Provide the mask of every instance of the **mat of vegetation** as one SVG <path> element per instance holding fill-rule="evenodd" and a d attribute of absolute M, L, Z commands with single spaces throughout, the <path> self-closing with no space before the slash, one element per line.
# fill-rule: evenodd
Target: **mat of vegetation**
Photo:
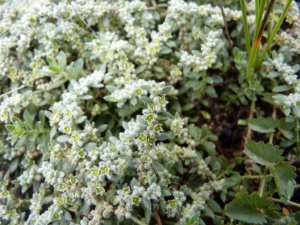
<path fill-rule="evenodd" d="M 298 78 L 300 57 L 300 15 L 297 3 L 291 0 L 216 0 L 212 1 L 154 0 L 9 0 L 0 2 L 0 224 L 52 225 L 145 224 L 169 225 L 224 224 L 297 224 L 300 219 L 300 137 L 300 82 Z"/>

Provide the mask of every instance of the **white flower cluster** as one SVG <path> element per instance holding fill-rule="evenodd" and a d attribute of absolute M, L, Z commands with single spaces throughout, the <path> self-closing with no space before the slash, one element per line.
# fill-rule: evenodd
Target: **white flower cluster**
<path fill-rule="evenodd" d="M 8 97 L 7 95 L 1 103 L 0 106 L 0 121 L 6 122 L 7 123 L 11 118 L 8 117 L 12 115 L 10 114 L 18 113 L 18 110 L 16 109 L 20 108 L 21 109 L 20 103 L 22 102 L 22 95 L 18 93 Z M 15 111 L 14 113 L 13 111 L 13 107 Z"/>
<path fill-rule="evenodd" d="M 295 73 L 299 70 L 299 66 L 292 67 L 285 63 L 284 62 L 284 58 L 282 54 L 278 54 L 276 58 L 270 61 L 276 69 L 282 76 L 286 83 L 293 86 L 294 90 L 294 93 L 289 93 L 291 94 L 285 95 L 279 94 L 273 97 L 274 98 L 276 103 L 282 106 L 283 110 L 286 115 L 289 115 L 291 111 L 292 110 L 295 116 L 299 118 L 300 118 L 300 83 Z"/>
<path fill-rule="evenodd" d="M 292 85 L 296 84 L 297 82 L 297 75 L 294 73 L 298 71 L 294 71 L 292 67 L 285 63 L 284 62 L 284 58 L 282 54 L 278 54 L 277 58 L 276 58 L 272 60 L 272 64 L 273 64 L 277 71 L 281 73 L 283 78 L 287 84 Z M 300 90 L 300 87 L 299 88 Z"/>
<path fill-rule="evenodd" d="M 180 59 L 181 65 L 184 67 L 192 67 L 194 71 L 202 71 L 206 70 L 210 67 L 216 62 L 217 54 L 220 49 L 219 44 L 221 39 L 219 37 L 221 33 L 221 30 L 217 31 L 209 31 L 206 38 L 205 42 L 201 45 L 201 52 L 198 52 L 194 51 L 195 54 L 190 54 L 183 50 Z"/>
<path fill-rule="evenodd" d="M 58 126 L 58 130 L 63 133 L 70 134 L 72 133 L 75 122 L 76 119 L 84 114 L 82 110 L 79 106 L 78 104 L 79 100 L 79 98 L 75 93 L 71 92 L 67 93 L 62 94 L 62 101 L 53 103 L 52 112 L 53 112 L 50 118 L 50 122 L 51 126 L 59 125 Z"/>
<path fill-rule="evenodd" d="M 78 81 L 72 80 L 71 80 L 74 90 L 72 90 L 80 96 L 84 95 L 85 94 L 89 91 L 89 87 L 94 87 L 99 88 L 103 87 L 102 81 L 104 77 L 104 73 L 96 70 L 91 74 L 85 77 L 80 78 Z"/>
<path fill-rule="evenodd" d="M 9 122 L 12 116 L 24 110 L 30 100 L 36 109 L 46 111 L 45 127 L 53 129 L 39 130 L 49 142 L 48 148 L 38 143 L 24 151 L 25 147 L 18 149 L 2 147 L 0 153 L 5 162 L 20 157 L 22 173 L 17 178 L 25 193 L 29 187 L 33 192 L 29 208 L 30 212 L 20 213 L 24 205 L 28 207 L 27 202 L 9 206 L 4 206 L 13 199 L 8 189 L 1 190 L 0 219 L 10 220 L 12 224 L 22 223 L 36 225 L 62 222 L 86 224 L 114 223 L 125 218 L 133 218 L 137 207 L 158 209 L 160 202 L 167 201 L 167 215 L 175 219 L 184 217 L 188 209 L 193 208 L 193 214 L 202 207 L 208 199 L 213 189 L 195 189 L 201 200 L 194 200 L 193 205 L 186 204 L 187 193 L 169 188 L 179 179 L 178 174 L 186 173 L 186 167 L 195 166 L 194 176 L 208 168 L 204 161 L 199 163 L 196 151 L 196 143 L 187 130 L 188 118 L 180 118 L 179 113 L 174 117 L 167 110 L 167 96 L 174 96 L 178 91 L 157 80 L 166 80 L 175 85 L 187 78 L 182 76 L 184 68 L 190 66 L 196 71 L 208 70 L 216 61 L 221 44 L 219 27 L 224 25 L 220 9 L 209 5 L 199 6 L 179 0 L 171 0 L 168 11 L 156 5 L 152 7 L 139 0 L 130 1 L 116 0 L 106 1 L 82 0 L 54 2 L 49 0 L 29 1 L 11 11 L 0 6 L 0 32 L 5 35 L 0 37 L 1 82 L 6 84 L 15 83 L 26 83 L 32 90 L 30 96 L 17 94 L 5 98 L 0 104 L 0 121 Z M 241 12 L 225 9 L 229 20 L 241 20 Z M 219 191 L 223 184 L 206 175 L 205 180 Z M 84 70 L 75 68 L 78 64 L 64 65 L 75 58 L 81 58 Z M 122 116 L 121 111 L 132 108 L 136 110 L 130 115 Z M 182 50 L 180 61 L 175 57 L 168 57 L 178 50 Z M 204 32 L 198 22 L 213 28 Z M 107 74 L 97 68 L 106 67 Z M 90 88 L 104 88 L 97 92 Z M 45 57 L 50 65 L 45 67 Z M 191 30 L 192 38 L 186 37 Z M 200 47 L 201 52 L 193 51 Z M 91 74 L 80 78 L 79 75 Z M 178 31 L 180 38 L 176 39 Z M 97 32 L 90 31 L 97 28 Z M 205 32 L 208 36 L 203 38 Z"/>
<path fill-rule="evenodd" d="M 200 6 L 194 3 L 186 3 L 185 1 L 181 0 L 173 0 L 169 1 L 170 5 L 168 9 L 168 13 L 167 18 L 171 18 L 175 20 L 178 25 L 184 24 L 187 22 L 186 18 L 203 18 L 205 19 L 205 23 L 207 26 L 211 26 L 222 25 L 223 27 L 223 19 L 220 7 L 214 7 L 209 4 L 200 5 Z M 241 20 L 242 16 L 242 15 L 241 11 L 234 10 L 228 9 L 230 8 L 226 8 L 224 9 L 226 16 L 227 20 L 233 20 L 237 21 Z"/>

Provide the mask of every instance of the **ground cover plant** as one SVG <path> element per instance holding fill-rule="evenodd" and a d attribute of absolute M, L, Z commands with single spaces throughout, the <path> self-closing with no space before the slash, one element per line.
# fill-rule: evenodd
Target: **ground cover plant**
<path fill-rule="evenodd" d="M 83 0 L 69 1 L 65 0 L 1 1 L 0 16 L 0 224 L 91 224 L 180 224 L 296 224 L 300 219 L 299 167 L 300 147 L 299 131 L 300 105 L 299 57 L 300 49 L 300 16 L 297 3 L 290 0 L 217 1 L 149 0 L 109 0 L 105 1 Z"/>

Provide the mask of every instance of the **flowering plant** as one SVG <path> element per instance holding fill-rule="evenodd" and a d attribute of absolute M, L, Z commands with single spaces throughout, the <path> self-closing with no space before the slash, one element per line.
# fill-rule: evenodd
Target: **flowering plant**
<path fill-rule="evenodd" d="M 256 1 L 248 2 L 248 13 L 244 7 L 227 0 L 223 6 L 175 0 L 95 1 L 91 0 L 59 1 L 43 0 L 22 2 L 16 0 L 0 3 L 0 88 L 1 92 L 0 117 L 0 161 L 0 223 L 7 224 L 155 224 L 223 224 L 234 220 L 258 224 L 287 221 L 297 221 L 299 214 L 290 208 L 290 214 L 281 214 L 278 209 L 284 204 L 299 207 L 298 203 L 292 200 L 294 190 L 297 186 L 295 167 L 282 156 L 293 157 L 296 163 L 300 154 L 299 142 L 299 84 L 296 73 L 299 69 L 299 11 L 296 3 L 291 1 L 277 1 L 269 19 L 268 30 L 273 27 L 284 7 L 285 22 L 290 25 L 290 32 L 280 32 L 272 42 L 276 48 L 261 53 L 262 62 L 254 62 L 252 56 L 261 54 L 254 47 L 250 55 L 249 38 L 238 38 L 244 34 L 243 23 L 255 28 L 244 31 L 255 38 L 260 25 L 258 21 L 267 5 Z M 247 181 L 251 178 L 260 180 L 260 187 L 256 191 Z M 269 108 L 260 108 L 262 99 L 274 107 L 270 116 Z M 241 162 L 249 162 L 243 169 L 239 169 Z M 253 131 L 267 134 L 255 137 Z M 273 143 L 288 150 L 284 153 Z M 233 137 L 235 143 L 227 141 Z M 245 147 L 245 156 L 241 152 Z"/>

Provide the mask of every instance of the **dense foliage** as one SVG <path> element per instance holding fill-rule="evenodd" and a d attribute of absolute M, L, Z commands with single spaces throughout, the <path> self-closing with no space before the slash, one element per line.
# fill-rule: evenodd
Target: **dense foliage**
<path fill-rule="evenodd" d="M 241 222 L 256 224 L 294 224 L 300 220 L 298 184 L 296 178 L 298 171 L 295 167 L 300 159 L 299 119 L 300 115 L 300 82 L 297 77 L 300 48 L 300 16 L 297 4 L 291 0 L 238 2 L 229 0 L 220 5 L 218 0 L 207 5 L 205 1 L 161 0 L 102 0 L 57 1 L 53 0 L 14 0 L 1 3 L 0 8 L 0 135 L 0 224 L 113 224 L 237 224 Z"/>

